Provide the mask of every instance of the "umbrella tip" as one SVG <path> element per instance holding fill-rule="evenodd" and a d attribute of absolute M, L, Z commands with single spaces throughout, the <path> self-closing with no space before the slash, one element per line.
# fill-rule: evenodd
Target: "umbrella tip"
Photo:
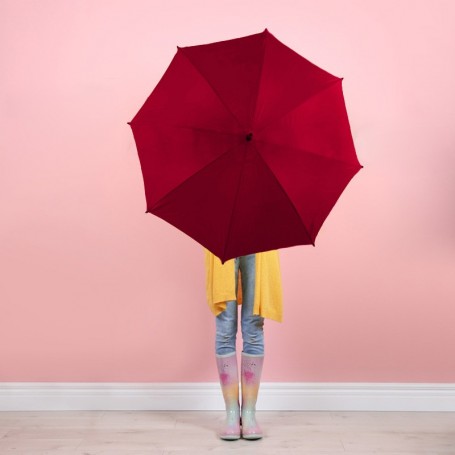
<path fill-rule="evenodd" d="M 132 122 L 128 122 L 126 123 L 130 125 L 131 123 Z"/>

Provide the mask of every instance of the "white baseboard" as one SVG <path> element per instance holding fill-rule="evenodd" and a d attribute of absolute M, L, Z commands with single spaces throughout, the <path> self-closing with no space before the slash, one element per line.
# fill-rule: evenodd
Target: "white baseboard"
<path fill-rule="evenodd" d="M 105 410 L 224 410 L 224 404 L 219 383 L 68 383 L 46 382 L 12 382 L 0 384 L 0 411 Z M 257 410 L 336 411 L 455 411 L 455 383 L 267 383 L 263 382 L 260 387 L 257 405 Z"/>

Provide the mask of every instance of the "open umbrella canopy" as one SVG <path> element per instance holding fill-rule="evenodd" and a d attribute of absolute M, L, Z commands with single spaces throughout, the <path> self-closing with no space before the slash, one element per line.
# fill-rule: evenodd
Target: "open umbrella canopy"
<path fill-rule="evenodd" d="M 185 233 L 219 257 L 222 263 L 234 257 L 298 245 L 315 244 L 316 237 L 323 223 L 349 182 L 362 167 L 357 159 L 342 91 L 342 80 L 315 65 L 285 45 L 266 29 L 261 33 L 208 44 L 180 47 L 156 87 L 130 122 L 142 170 L 148 212 L 156 215 Z"/>

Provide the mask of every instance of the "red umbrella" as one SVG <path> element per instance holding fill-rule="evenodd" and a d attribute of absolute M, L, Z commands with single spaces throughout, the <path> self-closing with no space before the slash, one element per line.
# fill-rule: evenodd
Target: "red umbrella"
<path fill-rule="evenodd" d="M 158 84 L 129 124 L 132 129 L 142 170 L 148 212 L 156 215 L 185 233 L 219 257 L 223 263 L 234 257 L 298 245 L 315 244 L 316 237 L 323 223 L 348 183 L 362 167 L 357 159 L 342 91 L 342 78 L 332 75 L 301 56 L 281 42 L 266 29 L 261 33 L 208 44 L 180 47 Z"/>

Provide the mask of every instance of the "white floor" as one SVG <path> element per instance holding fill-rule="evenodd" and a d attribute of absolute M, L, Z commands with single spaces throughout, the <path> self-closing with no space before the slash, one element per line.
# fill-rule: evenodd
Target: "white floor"
<path fill-rule="evenodd" d="M 225 416 L 223 411 L 51 411 L 12 412 L 0 412 L 0 455 L 42 455 L 46 454 L 91 455 L 172 455 L 198 455 L 204 453 L 224 454 L 291 455 L 295 454 L 418 455 L 455 455 L 455 413 L 445 412 L 343 412 L 257 411 L 257 417 L 265 434 L 263 439 L 254 441 L 241 440 L 233 441 L 223 441 L 217 438 L 216 431 Z"/>

